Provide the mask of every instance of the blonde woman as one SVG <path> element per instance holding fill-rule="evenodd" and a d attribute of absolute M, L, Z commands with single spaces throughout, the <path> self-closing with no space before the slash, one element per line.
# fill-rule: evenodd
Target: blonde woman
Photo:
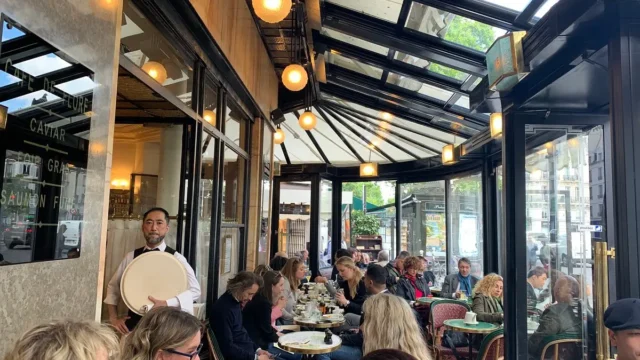
<path fill-rule="evenodd" d="M 282 318 L 285 323 L 292 323 L 294 315 L 294 310 L 297 300 L 297 292 L 300 286 L 302 280 L 306 275 L 306 268 L 303 262 L 298 258 L 294 257 L 287 260 L 286 264 L 282 270 L 282 274 L 284 278 L 284 292 L 283 294 L 287 300 L 287 303 L 284 309 L 282 309 Z"/>
<path fill-rule="evenodd" d="M 473 291 L 473 302 L 472 309 L 477 315 L 477 321 L 492 323 L 497 325 L 501 325 L 504 319 L 504 315 L 502 302 L 503 290 L 503 278 L 499 275 L 493 273 L 487 275 L 477 283 Z"/>
<path fill-rule="evenodd" d="M 114 332 L 107 327 L 95 322 L 66 320 L 40 325 L 33 328 L 24 334 L 16 343 L 14 347 L 4 359 L 9 360 L 30 360 L 34 359 L 43 360 L 113 360 L 120 359 L 118 341 Z"/>
<path fill-rule="evenodd" d="M 341 257 L 336 262 L 336 267 L 340 276 L 344 280 L 339 283 L 340 289 L 334 290 L 329 282 L 327 285 L 327 289 L 333 294 L 335 290 L 336 303 L 345 309 L 345 313 L 350 313 L 360 315 L 362 311 L 362 305 L 366 299 L 367 292 L 363 278 L 364 276 L 351 257 Z"/>
<path fill-rule="evenodd" d="M 420 360 L 432 360 L 412 309 L 405 300 L 394 295 L 383 293 L 369 298 L 363 305 L 363 314 L 364 320 L 362 326 L 364 340 L 363 351 L 364 356 L 378 350 L 385 349 L 399 350 L 411 355 Z"/>
<path fill-rule="evenodd" d="M 133 360 L 162 360 L 185 359 L 199 360 L 199 353 L 201 349 L 201 334 L 202 324 L 197 318 L 177 308 L 169 307 L 160 307 L 152 310 L 144 316 L 137 326 L 125 339 L 123 344 L 122 359 Z"/>

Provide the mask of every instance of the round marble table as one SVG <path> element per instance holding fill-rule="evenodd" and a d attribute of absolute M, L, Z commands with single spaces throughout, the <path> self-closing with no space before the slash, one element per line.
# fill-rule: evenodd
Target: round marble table
<path fill-rule="evenodd" d="M 302 331 L 286 334 L 280 337 L 278 341 L 278 346 L 286 351 L 297 354 L 302 354 L 304 359 L 312 359 L 314 355 L 330 353 L 340 348 L 342 342 L 339 336 L 335 335 L 332 335 L 332 344 L 325 344 L 324 341 L 325 333 L 316 331 Z"/>
<path fill-rule="evenodd" d="M 445 327 L 451 330 L 465 333 L 469 334 L 469 355 L 468 359 L 472 360 L 473 356 L 473 336 L 477 334 L 487 334 L 499 329 L 499 326 L 490 323 L 482 322 L 477 322 L 477 324 L 465 324 L 463 319 L 450 319 L 444 321 Z"/>
<path fill-rule="evenodd" d="M 323 329 L 334 328 L 339 327 L 345 324 L 345 320 L 344 316 L 337 317 L 327 316 L 323 316 L 322 320 L 319 321 L 310 319 L 306 319 L 301 316 L 294 316 L 294 324 L 299 325 L 305 327 L 317 329 Z"/>

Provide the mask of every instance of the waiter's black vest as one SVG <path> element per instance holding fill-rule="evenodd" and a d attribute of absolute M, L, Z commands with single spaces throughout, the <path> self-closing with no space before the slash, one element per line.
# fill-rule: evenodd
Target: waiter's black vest
<path fill-rule="evenodd" d="M 129 309 L 128 314 L 129 319 L 127 319 L 125 323 L 128 329 L 131 331 L 135 328 L 142 317 Z M 145 247 L 142 247 L 134 250 L 134 259 L 144 253 Z M 174 255 L 177 251 L 167 246 L 164 252 Z M 154 250 L 148 250 L 151 251 L 156 251 Z"/>

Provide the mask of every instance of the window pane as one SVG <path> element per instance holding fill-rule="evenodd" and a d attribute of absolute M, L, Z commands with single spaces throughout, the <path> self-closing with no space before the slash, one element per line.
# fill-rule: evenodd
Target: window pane
<path fill-rule="evenodd" d="M 402 76 L 394 73 L 390 73 L 388 77 L 387 82 L 390 84 L 396 85 L 411 91 L 418 92 L 418 93 L 440 101 L 445 102 L 453 95 L 453 92 L 446 90 L 427 84 L 421 82 L 408 77 Z"/>
<path fill-rule="evenodd" d="M 310 238 L 310 218 L 311 182 L 306 181 L 302 182 L 288 182 L 280 184 L 279 224 L 278 229 L 278 250 L 286 252 L 289 257 L 296 256 L 303 250 L 309 248 Z"/>
<path fill-rule="evenodd" d="M 514 10 L 518 12 L 522 12 L 527 6 L 531 0 L 478 0 L 484 2 L 504 8 L 511 10 Z"/>
<path fill-rule="evenodd" d="M 397 23 L 402 6 L 402 1 L 398 0 L 327 0 L 330 2 L 374 17 L 394 23 Z"/>
<path fill-rule="evenodd" d="M 224 152 L 223 188 L 222 211 L 222 221 L 229 223 L 243 223 L 243 218 L 242 214 L 244 206 L 244 184 L 246 177 L 246 160 L 231 149 L 225 145 Z"/>
<path fill-rule="evenodd" d="M 505 34 L 506 30 L 501 29 L 466 18 L 426 5 L 413 2 L 411 8 L 410 14 L 407 20 L 406 27 L 420 32 L 439 37 L 450 42 L 483 52 L 487 50 L 493 43 L 496 38 Z"/>
<path fill-rule="evenodd" d="M 439 288 L 447 275 L 446 256 L 446 225 L 445 202 L 445 181 L 405 184 L 401 185 L 403 199 L 416 198 L 416 203 L 406 203 L 402 209 L 402 249 L 417 255 L 422 253 L 428 258 L 427 270 L 432 272 L 436 279 L 434 286 Z"/>
<path fill-rule="evenodd" d="M 263 151 L 262 155 L 263 167 L 262 183 L 261 230 L 261 234 L 258 249 L 258 264 L 268 264 L 269 244 L 271 220 L 271 190 L 272 186 L 270 174 L 271 172 L 271 167 L 273 143 L 273 132 L 269 126 L 265 123 L 264 125 L 263 138 Z"/>
<path fill-rule="evenodd" d="M 121 30 L 121 50 L 124 55 L 154 78 L 161 81 L 162 85 L 187 105 L 191 105 L 193 68 L 166 39 L 162 33 L 132 4 L 130 0 L 124 1 L 123 19 Z M 155 62 L 154 66 L 148 62 Z"/>
<path fill-rule="evenodd" d="M 227 103 L 225 127 L 224 130 L 224 134 L 243 149 L 247 151 L 247 142 L 248 120 L 241 109 L 232 101 L 228 101 Z"/>
<path fill-rule="evenodd" d="M 219 275 L 218 296 L 221 296 L 226 290 L 227 286 L 227 282 L 237 274 L 238 266 L 238 259 L 240 258 L 239 249 L 239 242 L 242 236 L 244 229 L 234 228 L 223 228 L 221 230 L 219 245 L 220 262 Z"/>
<path fill-rule="evenodd" d="M 343 42 L 345 42 L 358 47 L 381 54 L 387 56 L 389 49 L 385 47 L 345 34 L 338 31 L 327 28 L 322 28 L 321 34 Z"/>
<path fill-rule="evenodd" d="M 333 222 L 332 215 L 332 205 L 333 193 L 332 182 L 327 180 L 321 180 L 320 197 L 320 229 L 319 227 L 320 242 L 318 258 L 318 264 L 321 274 L 330 276 L 332 269 L 332 252 L 331 239 Z"/>
<path fill-rule="evenodd" d="M 370 76 L 377 79 L 381 79 L 383 70 L 360 62 L 359 61 L 344 57 L 338 54 L 328 52 L 327 55 L 327 62 L 331 64 L 345 68 L 349 70 L 357 72 L 364 75 Z"/>
<path fill-rule="evenodd" d="M 207 292 L 209 259 L 211 236 L 212 202 L 213 184 L 215 180 L 214 170 L 213 172 L 215 140 L 212 136 L 203 131 L 202 152 L 202 165 L 200 179 L 199 207 L 197 216 L 198 218 L 198 235 L 197 242 L 198 254 L 196 257 L 196 276 L 199 282 L 201 289 L 201 302 L 206 304 Z"/>
<path fill-rule="evenodd" d="M 482 179 L 480 174 L 467 177 L 451 180 L 449 185 L 450 193 L 447 206 L 447 210 L 451 228 L 450 230 L 449 259 L 451 268 L 448 272 L 453 273 L 458 272 L 457 265 L 460 258 L 468 258 L 471 262 L 471 274 L 480 278 L 483 276 L 483 230 L 482 223 L 483 219 L 482 208 Z"/>
<path fill-rule="evenodd" d="M 216 128 L 217 104 L 217 99 L 218 95 L 217 88 L 214 84 L 208 83 L 208 80 L 205 84 L 204 101 L 204 108 L 203 119 L 211 124 Z"/>
<path fill-rule="evenodd" d="M 463 81 L 470 75 L 467 73 L 444 66 L 433 62 L 400 52 L 397 52 L 395 56 L 395 60 L 401 61 L 408 64 L 442 75 L 458 80 Z"/>
<path fill-rule="evenodd" d="M 559 0 L 547 0 L 543 6 L 538 10 L 534 16 L 531 21 L 532 24 L 534 24 L 538 21 L 545 15 L 546 15 L 554 5 L 558 3 Z"/>

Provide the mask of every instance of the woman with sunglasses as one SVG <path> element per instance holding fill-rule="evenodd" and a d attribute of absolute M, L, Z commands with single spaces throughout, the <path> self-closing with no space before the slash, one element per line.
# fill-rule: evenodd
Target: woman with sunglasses
<path fill-rule="evenodd" d="M 300 360 L 302 356 L 282 351 L 274 346 L 281 334 L 272 326 L 272 310 L 284 292 L 285 282 L 283 275 L 278 272 L 273 271 L 269 271 L 264 274 L 264 284 L 250 302 L 249 301 L 243 310 L 243 325 L 253 342 L 270 353 L 275 354 L 280 358 L 288 360 Z"/>
<path fill-rule="evenodd" d="M 138 325 L 125 339 L 123 343 L 122 359 L 133 360 L 200 360 L 199 353 L 202 347 L 201 338 L 202 324 L 197 318 L 177 308 L 169 307 L 160 307 L 152 310 L 142 318 Z"/>

